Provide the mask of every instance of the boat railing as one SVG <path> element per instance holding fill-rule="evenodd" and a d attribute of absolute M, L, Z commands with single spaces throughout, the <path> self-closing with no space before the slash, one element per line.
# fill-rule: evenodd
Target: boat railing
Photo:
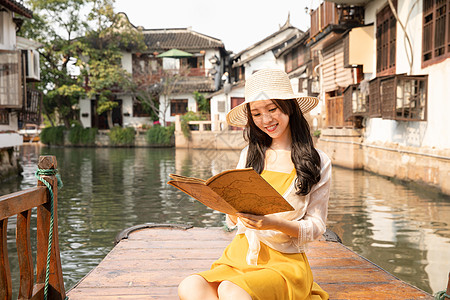
<path fill-rule="evenodd" d="M 39 180 L 37 186 L 29 189 L 6 195 L 0 197 L 0 299 L 12 299 L 12 288 L 10 267 L 8 258 L 7 241 L 7 227 L 9 218 L 17 216 L 16 225 L 16 245 L 18 257 L 20 276 L 20 285 L 17 299 L 44 299 L 44 293 L 47 294 L 47 299 L 62 299 L 66 298 L 60 259 L 57 214 L 57 207 L 58 181 L 56 175 L 49 170 L 57 170 L 57 162 L 55 156 L 40 156 L 38 167 L 43 174 L 54 174 L 52 175 L 40 175 L 41 179 L 46 181 L 52 189 L 53 197 L 53 204 L 50 190 Z M 36 239 L 36 278 L 35 276 L 31 246 L 31 227 L 30 229 L 32 211 L 36 207 L 36 224 L 37 228 Z M 51 252 L 49 258 L 49 272 L 46 273 L 50 230 L 52 226 L 51 245 Z M 47 289 L 45 289 L 46 278 L 48 282 Z"/>

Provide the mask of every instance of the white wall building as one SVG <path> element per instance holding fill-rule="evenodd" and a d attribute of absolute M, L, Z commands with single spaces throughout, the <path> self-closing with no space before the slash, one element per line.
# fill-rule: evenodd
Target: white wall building
<path fill-rule="evenodd" d="M 211 111 L 211 116 L 218 115 L 219 120 L 225 121 L 226 117 L 226 113 L 231 109 L 244 101 L 244 91 L 245 79 L 258 70 L 270 68 L 285 70 L 284 58 L 278 58 L 274 55 L 278 50 L 288 45 L 304 33 L 291 25 L 288 18 L 286 23 L 276 32 L 236 54 L 233 58 L 232 68 L 234 73 L 229 78 L 229 85 L 218 91 L 210 95 Z"/>
<path fill-rule="evenodd" d="M 190 28 L 174 28 L 170 29 L 143 29 L 142 31 L 147 49 L 140 54 L 136 51 L 124 52 L 122 58 L 122 67 L 131 74 L 136 82 L 145 82 L 141 85 L 148 90 L 156 91 L 158 97 L 160 110 L 158 116 L 152 116 L 135 95 L 128 93 L 119 93 L 115 95 L 119 105 L 113 114 L 113 122 L 125 127 L 129 126 L 140 127 L 145 124 L 152 125 L 155 118 L 159 118 L 159 122 L 168 124 L 175 121 L 175 116 L 191 111 L 197 111 L 197 104 L 193 95 L 194 91 L 205 93 L 213 92 L 219 88 L 220 78 L 223 72 L 223 58 L 226 54 L 224 46 L 220 40 L 194 31 Z M 96 100 L 84 99 L 80 101 L 81 122 L 84 127 L 92 127 L 96 126 L 100 129 L 106 129 L 104 122 L 95 113 Z M 157 57 L 161 54 L 174 49 L 180 50 L 186 53 L 187 57 Z M 171 88 L 167 89 L 172 91 L 164 93 L 165 82 L 171 74 L 181 74 Z M 121 13 L 124 18 L 129 22 L 125 14 Z"/>
<path fill-rule="evenodd" d="M 424 1 L 413 1 L 399 0 L 396 9 L 398 17 L 396 29 L 396 38 L 395 73 L 400 74 L 404 73 L 408 75 L 428 75 L 426 95 L 427 101 L 425 121 L 417 121 L 391 120 L 379 118 L 368 118 L 366 124 L 365 141 L 372 142 L 390 143 L 414 147 L 424 147 L 445 150 L 450 150 L 450 137 L 446 128 L 450 127 L 450 119 L 447 115 L 450 111 L 450 104 L 446 96 L 450 94 L 450 55 L 449 26 L 442 33 L 445 41 L 444 52 L 440 58 L 436 57 L 424 62 L 423 41 L 425 32 L 424 25 Z M 377 25 L 377 14 L 387 5 L 386 1 L 369 1 L 365 7 L 365 24 L 373 23 Z M 367 73 L 364 78 L 371 79 L 376 77 L 377 73 Z M 376 43 L 373 43 L 374 51 L 373 61 L 376 62 Z M 434 6 L 435 15 L 435 19 L 440 8 Z M 436 26 L 434 19 L 429 26 Z M 405 27 L 405 31 L 401 28 L 400 21 Z M 411 48 L 407 40 L 411 41 Z M 447 24 L 450 20 L 448 15 Z M 376 41 L 376 35 L 373 40 Z"/>
<path fill-rule="evenodd" d="M 32 12 L 17 1 L 11 0 L 4 0 L 0 2 L 0 120 L 0 179 L 16 174 L 20 167 L 17 162 L 17 158 L 11 149 L 19 146 L 23 144 L 23 137 L 18 133 L 19 123 L 27 120 L 22 116 L 28 107 L 28 103 L 26 81 L 31 80 L 39 80 L 39 56 L 36 49 L 39 45 L 31 41 L 16 36 L 17 22 L 19 15 L 28 18 L 32 18 Z M 26 60 L 27 64 L 23 66 L 22 59 Z M 33 63 L 37 58 L 37 62 Z"/>

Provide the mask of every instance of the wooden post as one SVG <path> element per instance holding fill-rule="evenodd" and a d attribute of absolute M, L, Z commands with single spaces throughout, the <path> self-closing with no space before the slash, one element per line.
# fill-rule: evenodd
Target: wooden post
<path fill-rule="evenodd" d="M 34 273 L 33 265 L 32 260 L 30 225 L 31 219 L 31 209 L 17 214 L 16 237 L 16 242 L 18 257 L 20 273 L 20 282 L 19 295 L 18 299 L 31 299 L 33 291 Z"/>
<path fill-rule="evenodd" d="M 446 292 L 447 295 L 450 295 L 450 273 L 449 271 L 449 275 L 448 282 Z M 450 300 L 450 299 L 449 297 L 445 297 L 446 300 Z"/>
<path fill-rule="evenodd" d="M 48 295 L 48 299 L 65 299 L 65 293 L 60 256 L 58 232 L 57 211 L 57 196 L 58 192 L 57 183 L 57 178 L 54 176 L 40 176 L 44 179 L 52 186 L 54 196 L 53 203 L 54 218 L 52 247 L 50 259 L 50 271 Z M 51 205 L 49 201 L 47 203 L 38 207 L 37 212 L 37 244 L 36 267 L 37 268 L 36 285 L 38 287 L 45 283 L 45 278 L 47 258 L 48 241 L 51 216 Z M 39 169 L 57 169 L 57 162 L 55 156 L 40 156 L 38 166 Z M 38 181 L 38 186 L 45 185 L 40 181 Z"/>
<path fill-rule="evenodd" d="M 12 290 L 10 270 L 7 247 L 7 223 L 8 219 L 0 220 L 0 299 L 11 299 L 12 295 Z"/>

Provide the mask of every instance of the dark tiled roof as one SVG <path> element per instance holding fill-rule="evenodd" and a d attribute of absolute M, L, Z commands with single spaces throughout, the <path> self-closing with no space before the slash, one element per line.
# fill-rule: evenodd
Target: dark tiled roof
<path fill-rule="evenodd" d="M 28 18 L 32 18 L 32 11 L 27 8 L 23 5 L 23 1 L 9 0 L 0 0 L 0 6 L 3 6 L 12 11 Z"/>
<path fill-rule="evenodd" d="M 187 49 L 196 49 L 203 50 L 201 49 L 221 48 L 225 46 L 221 40 L 198 33 L 187 28 L 180 28 L 178 29 L 146 29 L 143 31 L 145 43 L 150 51 L 161 50 L 165 51 L 174 48 L 182 50 Z"/>
<path fill-rule="evenodd" d="M 182 93 L 198 91 L 201 92 L 211 92 L 215 90 L 214 84 L 214 80 L 212 78 L 206 77 L 187 77 L 186 79 L 181 81 L 176 84 L 174 89 L 174 93 Z"/>

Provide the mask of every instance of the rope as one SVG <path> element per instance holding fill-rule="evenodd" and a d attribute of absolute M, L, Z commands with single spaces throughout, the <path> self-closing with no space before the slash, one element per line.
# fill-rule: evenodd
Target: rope
<path fill-rule="evenodd" d="M 447 294 L 446 291 L 439 291 L 441 292 L 437 292 L 434 296 L 434 300 L 446 300 L 444 299 L 449 298 L 450 300 L 450 295 Z"/>
<path fill-rule="evenodd" d="M 47 254 L 46 269 L 45 281 L 44 290 L 44 299 L 47 300 L 48 295 L 49 275 L 50 261 L 52 242 L 53 237 L 54 217 L 54 196 L 52 188 L 49 182 L 44 179 L 40 177 L 40 175 L 47 176 L 51 176 L 55 175 L 57 178 L 57 182 L 58 188 L 62 188 L 63 184 L 59 174 L 58 175 L 58 170 L 54 169 L 38 169 L 35 174 L 35 177 L 40 181 L 48 188 L 50 195 L 50 210 L 51 214 L 50 223 Z"/>

